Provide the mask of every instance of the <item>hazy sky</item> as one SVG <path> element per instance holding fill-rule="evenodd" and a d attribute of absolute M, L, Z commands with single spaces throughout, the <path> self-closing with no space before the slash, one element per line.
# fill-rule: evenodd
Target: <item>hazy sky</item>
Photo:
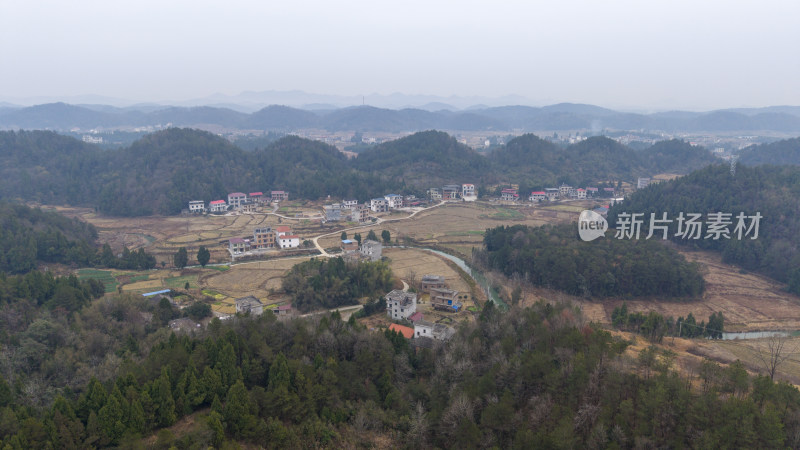
<path fill-rule="evenodd" d="M 735 106 L 800 105 L 800 2 L 796 0 L 721 1 L 681 0 L 419 1 L 249 1 L 157 0 L 116 1 L 70 0 L 45 1 L 0 0 L 0 99 L 93 94 L 142 101 L 184 100 L 219 93 L 294 89 L 326 94 L 357 95 L 375 93 L 499 96 L 517 93 L 537 104 L 580 102 L 612 107 L 709 109 Z"/>

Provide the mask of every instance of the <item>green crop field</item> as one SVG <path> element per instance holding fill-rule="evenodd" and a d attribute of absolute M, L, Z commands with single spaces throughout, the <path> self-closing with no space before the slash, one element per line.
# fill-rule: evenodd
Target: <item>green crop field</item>
<path fill-rule="evenodd" d="M 166 287 L 174 289 L 183 289 L 188 281 L 190 288 L 198 288 L 197 279 L 197 275 L 183 275 L 185 276 L 173 277 L 164 279 L 164 283 Z"/>
<path fill-rule="evenodd" d="M 77 276 L 80 280 L 95 279 L 102 282 L 104 285 L 106 293 L 116 292 L 118 284 L 111 271 L 107 270 L 89 269 L 80 269 L 77 274 Z"/>

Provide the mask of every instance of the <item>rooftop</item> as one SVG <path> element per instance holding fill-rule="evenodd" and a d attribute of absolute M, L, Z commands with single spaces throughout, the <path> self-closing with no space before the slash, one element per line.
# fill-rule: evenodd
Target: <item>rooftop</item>
<path fill-rule="evenodd" d="M 414 335 L 414 331 L 412 328 L 392 323 L 389 327 L 390 330 L 394 331 L 403 335 L 407 339 L 411 339 Z"/>

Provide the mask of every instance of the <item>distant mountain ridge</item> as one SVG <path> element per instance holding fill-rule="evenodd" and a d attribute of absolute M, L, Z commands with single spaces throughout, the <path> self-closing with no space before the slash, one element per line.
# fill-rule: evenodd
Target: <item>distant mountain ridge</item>
<path fill-rule="evenodd" d="M 72 105 L 64 103 L 52 103 L 26 107 L 4 106 L 0 108 L 0 129 L 47 129 L 61 131 L 75 129 L 142 127 L 171 124 L 178 127 L 217 126 L 230 129 L 247 130 L 288 131 L 316 128 L 332 131 L 391 132 L 413 132 L 425 130 L 534 132 L 572 130 L 640 130 L 674 132 L 744 132 L 767 131 L 800 133 L 800 107 L 786 106 L 759 108 L 718 110 L 704 113 L 678 111 L 644 114 L 620 112 L 592 105 L 564 103 L 541 107 L 515 106 L 483 107 L 457 110 L 445 104 L 429 104 L 420 108 L 388 109 L 365 105 L 334 109 L 317 108 L 301 109 L 279 105 L 268 106 L 252 113 L 226 107 L 210 106 L 159 106 L 150 104 L 120 108 L 104 105 Z"/>

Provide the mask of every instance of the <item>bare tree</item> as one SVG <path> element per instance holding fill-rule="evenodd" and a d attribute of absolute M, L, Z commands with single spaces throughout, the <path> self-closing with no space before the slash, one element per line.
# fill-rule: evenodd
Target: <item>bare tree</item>
<path fill-rule="evenodd" d="M 774 381 L 775 374 L 780 366 L 790 357 L 796 352 L 797 345 L 787 345 L 789 340 L 788 336 L 778 335 L 774 335 L 765 339 L 766 345 L 766 349 L 760 348 L 756 350 L 757 357 L 764 369 L 769 374 L 770 379 Z"/>

